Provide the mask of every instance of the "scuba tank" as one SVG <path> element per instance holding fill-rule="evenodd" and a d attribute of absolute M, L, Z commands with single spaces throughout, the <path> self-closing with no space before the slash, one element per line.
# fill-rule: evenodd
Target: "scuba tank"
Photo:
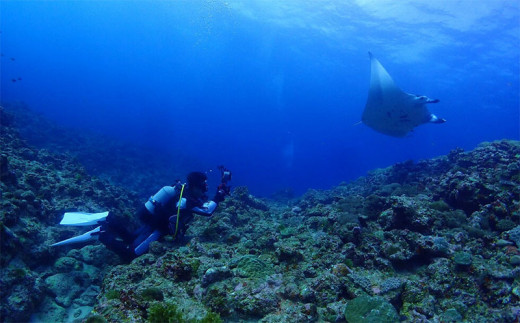
<path fill-rule="evenodd" d="M 155 195 L 151 196 L 145 204 L 145 206 L 151 214 L 155 214 L 157 208 L 164 207 L 171 199 L 175 197 L 178 193 L 176 186 L 165 186 L 159 190 Z"/>

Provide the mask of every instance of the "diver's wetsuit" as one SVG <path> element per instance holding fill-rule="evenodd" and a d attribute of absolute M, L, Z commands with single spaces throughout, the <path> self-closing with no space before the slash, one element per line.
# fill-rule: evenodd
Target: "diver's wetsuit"
<path fill-rule="evenodd" d="M 179 203 L 180 191 L 180 185 L 176 186 L 165 186 L 147 201 L 137 214 L 143 225 L 134 232 L 130 233 L 115 219 L 109 216 L 106 221 L 102 224 L 99 239 L 108 249 L 117 253 L 126 260 L 131 260 L 147 252 L 151 242 L 156 241 L 165 235 L 170 234 L 174 235 L 177 240 L 182 241 L 189 224 L 194 218 L 193 213 L 205 216 L 210 216 L 214 213 L 219 201 L 223 201 L 223 197 L 217 194 L 213 200 L 205 202 L 208 197 L 196 198 L 191 192 L 189 188 L 185 189 L 181 201 L 180 216 L 177 228 L 177 208 Z"/>

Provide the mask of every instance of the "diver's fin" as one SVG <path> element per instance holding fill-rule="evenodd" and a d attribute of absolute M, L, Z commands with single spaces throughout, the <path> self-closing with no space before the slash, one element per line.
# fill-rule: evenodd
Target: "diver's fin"
<path fill-rule="evenodd" d="M 98 226 L 98 227 L 81 235 L 64 240 L 53 244 L 50 246 L 58 246 L 62 245 L 78 243 L 85 242 L 98 239 L 96 234 L 94 234 L 100 232 L 101 226 Z"/>
<path fill-rule="evenodd" d="M 72 212 L 66 212 L 63 218 L 60 223 L 61 225 L 72 226 L 83 226 L 96 225 L 99 221 L 103 221 L 107 217 L 109 213 L 107 210 L 106 212 L 96 213 Z"/>

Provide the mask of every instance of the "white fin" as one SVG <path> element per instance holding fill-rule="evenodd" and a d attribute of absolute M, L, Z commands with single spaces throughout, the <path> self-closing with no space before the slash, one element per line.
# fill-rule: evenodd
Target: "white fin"
<path fill-rule="evenodd" d="M 61 225 L 70 226 L 83 226 L 96 225 L 99 221 L 103 221 L 107 217 L 109 213 L 108 211 L 104 212 L 96 213 L 74 212 L 66 212 L 63 218 L 60 223 Z"/>
<path fill-rule="evenodd" d="M 51 247 L 56 246 L 71 244 L 85 242 L 93 240 L 97 240 L 97 235 L 93 235 L 91 234 L 99 232 L 101 227 L 99 225 L 98 227 L 81 235 L 74 237 L 55 243 L 51 245 Z"/>

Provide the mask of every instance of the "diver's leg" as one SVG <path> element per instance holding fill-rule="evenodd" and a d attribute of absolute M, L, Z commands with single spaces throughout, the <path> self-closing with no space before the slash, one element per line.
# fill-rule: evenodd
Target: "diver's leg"
<path fill-rule="evenodd" d="M 117 239 L 110 230 L 100 232 L 98 239 L 101 242 L 110 250 L 116 253 L 122 258 L 127 261 L 131 261 L 133 259 L 137 256 L 134 251 L 129 244 Z"/>
<path fill-rule="evenodd" d="M 159 240 L 162 235 L 159 229 L 154 229 L 146 225 L 142 230 L 138 237 L 134 241 L 132 245 L 133 251 L 137 256 L 139 256 L 147 252 L 151 243 L 155 241 Z"/>
<path fill-rule="evenodd" d="M 136 237 L 135 235 L 127 230 L 123 221 L 110 214 L 105 221 L 99 223 L 102 225 L 102 230 L 110 231 L 114 235 L 116 235 L 128 244 L 130 244 Z"/>

